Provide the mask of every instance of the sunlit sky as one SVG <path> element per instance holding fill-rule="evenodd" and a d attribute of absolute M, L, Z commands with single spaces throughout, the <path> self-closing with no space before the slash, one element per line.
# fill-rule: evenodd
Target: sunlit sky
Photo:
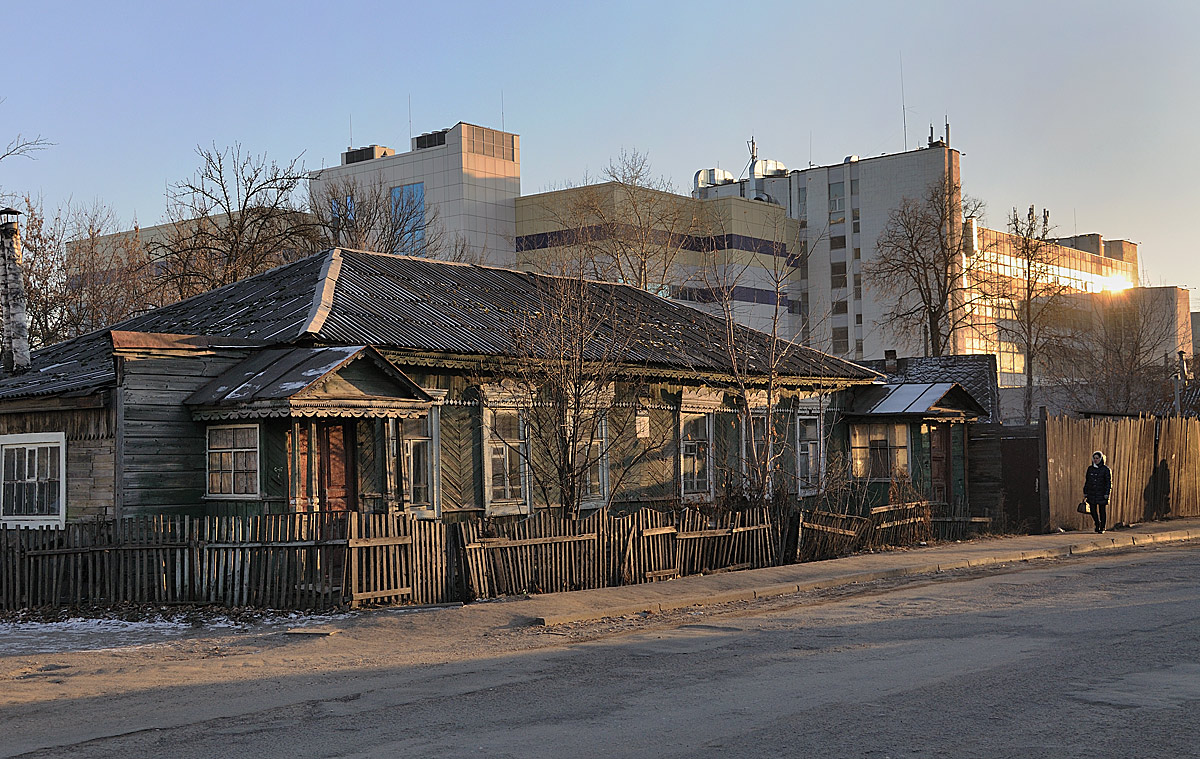
<path fill-rule="evenodd" d="M 43 0 L 4 6 L 4 79 L 0 137 L 41 135 L 55 144 L 32 160 L 16 158 L 0 163 L 0 191 L 41 195 L 45 204 L 103 201 L 125 222 L 157 223 L 165 210 L 164 188 L 196 171 L 196 145 L 241 145 L 284 162 L 300 154 L 307 169 L 336 164 L 350 140 L 407 150 L 409 136 L 465 121 L 521 134 L 523 192 L 530 193 L 595 175 L 623 148 L 647 152 L 655 169 L 686 193 L 695 170 L 717 165 L 739 175 L 748 160 L 746 141 L 754 135 L 761 155 L 795 168 L 903 150 L 917 145 L 949 118 L 952 145 L 963 152 L 963 188 L 988 202 L 988 225 L 999 229 L 1011 207 L 1045 206 L 1061 235 L 1089 232 L 1138 242 L 1146 283 L 1200 287 L 1194 218 L 1200 210 L 1200 2 L 778 2 L 439 3 L 157 2 L 66 3 Z"/>

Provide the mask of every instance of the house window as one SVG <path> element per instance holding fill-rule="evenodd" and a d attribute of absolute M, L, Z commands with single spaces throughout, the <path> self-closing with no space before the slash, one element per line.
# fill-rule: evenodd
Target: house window
<path fill-rule="evenodd" d="M 214 498 L 256 497 L 259 493 L 258 450 L 258 425 L 253 425 L 209 427 L 207 431 L 207 495 Z"/>
<path fill-rule="evenodd" d="M 12 526 L 33 526 L 62 525 L 65 521 L 65 433 L 60 433 L 0 435 L 0 455 L 2 459 L 2 487 L 0 491 L 0 522 Z"/>
<path fill-rule="evenodd" d="M 908 445 L 906 424 L 856 424 L 851 426 L 851 447 L 852 473 L 855 478 L 882 480 L 891 480 L 894 474 L 908 472 Z"/>
<path fill-rule="evenodd" d="M 581 440 L 578 447 L 576 469 L 582 468 L 582 481 L 580 485 L 581 500 L 585 502 L 605 500 L 607 487 L 607 448 L 605 419 L 597 419 L 593 435 L 588 439 Z M 581 435 L 586 438 L 590 436 Z"/>
<path fill-rule="evenodd" d="M 522 468 L 525 457 L 525 442 L 523 438 L 519 411 L 514 408 L 487 408 L 485 414 L 488 466 L 488 489 L 489 504 L 511 504 L 524 501 L 523 476 Z"/>
<path fill-rule="evenodd" d="M 797 474 L 801 491 L 811 490 L 819 485 L 820 467 L 820 445 L 821 441 L 819 419 L 798 417 L 797 422 Z"/>
<path fill-rule="evenodd" d="M 681 413 L 680 440 L 680 459 L 682 490 L 683 496 L 709 496 L 711 492 L 711 469 L 710 464 L 713 414 L 709 413 L 686 413 Z"/>
<path fill-rule="evenodd" d="M 418 418 L 401 419 L 401 433 L 403 441 L 405 487 L 409 502 L 414 508 L 433 508 L 432 484 L 433 480 L 433 446 L 429 415 Z"/>

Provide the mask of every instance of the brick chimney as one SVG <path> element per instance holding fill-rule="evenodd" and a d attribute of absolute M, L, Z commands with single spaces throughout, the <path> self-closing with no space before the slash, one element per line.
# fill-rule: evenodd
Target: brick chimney
<path fill-rule="evenodd" d="M 0 341 L 0 363 L 6 373 L 20 374 L 30 369 L 30 354 L 28 333 L 27 304 L 21 265 L 21 246 L 17 218 L 20 212 L 12 208 L 0 209 L 0 313 L 3 319 Z"/>
<path fill-rule="evenodd" d="M 898 366 L 897 351 L 895 350 L 889 349 L 884 351 L 885 361 L 885 373 L 889 375 L 893 375 L 898 373 Z"/>

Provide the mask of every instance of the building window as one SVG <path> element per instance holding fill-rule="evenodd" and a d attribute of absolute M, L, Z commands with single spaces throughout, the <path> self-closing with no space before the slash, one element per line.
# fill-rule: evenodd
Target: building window
<path fill-rule="evenodd" d="M 711 496 L 711 447 L 713 416 L 711 413 L 681 413 L 680 436 L 680 461 L 682 493 L 685 497 Z"/>
<path fill-rule="evenodd" d="M 832 313 L 835 315 L 846 315 L 848 312 L 848 302 L 844 300 L 840 300 L 838 301 L 834 301 L 832 305 Z"/>
<path fill-rule="evenodd" d="M 846 354 L 849 350 L 849 336 L 848 327 L 834 327 L 832 330 L 832 352 L 836 354 Z"/>
<path fill-rule="evenodd" d="M 412 508 L 433 509 L 433 437 L 431 433 L 431 417 L 401 419 L 401 434 L 403 441 L 405 489 Z"/>
<path fill-rule="evenodd" d="M 209 427 L 207 431 L 207 496 L 219 498 L 257 497 L 259 493 L 258 450 L 259 438 L 257 425 L 239 425 L 233 426 Z"/>
<path fill-rule="evenodd" d="M 830 281 L 831 288 L 845 288 L 847 285 L 847 271 L 846 262 L 843 261 L 839 262 L 831 262 L 830 267 L 831 274 Z"/>
<path fill-rule="evenodd" d="M 423 182 L 412 183 L 392 188 L 392 209 L 395 225 L 395 232 L 399 240 L 398 248 L 403 251 L 419 251 L 425 240 L 425 203 Z"/>
<path fill-rule="evenodd" d="M 523 504 L 525 500 L 523 467 L 526 447 L 519 411 L 514 408 L 487 408 L 485 412 L 485 429 L 488 469 L 487 490 L 489 506 Z"/>
<path fill-rule="evenodd" d="M 0 453 L 3 459 L 2 487 L 0 491 L 0 523 L 12 526 L 62 526 L 65 521 L 65 433 L 60 433 L 0 435 Z"/>
<path fill-rule="evenodd" d="M 889 480 L 896 474 L 905 474 L 908 470 L 908 450 L 907 427 L 903 424 L 853 424 L 851 428 L 851 459 L 853 476 L 860 479 Z"/>

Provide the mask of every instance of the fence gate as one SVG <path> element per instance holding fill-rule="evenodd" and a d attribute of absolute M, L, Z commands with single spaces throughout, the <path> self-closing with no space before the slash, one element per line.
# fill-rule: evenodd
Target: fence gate
<path fill-rule="evenodd" d="M 384 514 L 350 514 L 347 552 L 349 568 L 346 596 L 352 607 L 368 602 L 400 603 L 412 600 L 414 583 L 412 554 L 413 538 L 408 519 Z"/>

